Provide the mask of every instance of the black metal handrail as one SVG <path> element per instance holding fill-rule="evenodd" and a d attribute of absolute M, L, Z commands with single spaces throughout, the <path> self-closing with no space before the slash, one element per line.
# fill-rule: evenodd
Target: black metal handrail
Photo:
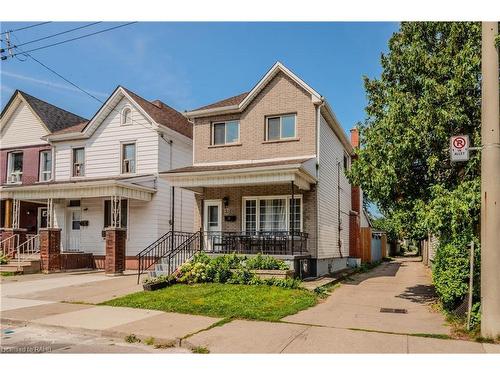
<path fill-rule="evenodd" d="M 178 267 L 189 260 L 198 252 L 203 251 L 203 243 L 201 234 L 202 232 L 198 231 L 192 235 L 171 252 L 167 254 L 163 257 L 163 262 L 166 263 L 167 267 L 166 271 L 167 275 L 170 275 L 177 270 Z"/>
<path fill-rule="evenodd" d="M 194 234 L 190 232 L 168 231 L 139 253 L 136 256 L 138 263 L 138 277 L 137 281 L 139 284 L 141 274 L 150 268 L 166 255 L 174 250 L 189 237 Z"/>

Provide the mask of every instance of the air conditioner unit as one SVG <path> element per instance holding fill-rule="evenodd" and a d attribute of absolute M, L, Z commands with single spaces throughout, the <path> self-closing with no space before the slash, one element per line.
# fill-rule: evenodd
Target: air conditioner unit
<path fill-rule="evenodd" d="M 8 181 L 10 183 L 17 183 L 21 182 L 21 180 L 22 172 L 20 171 L 13 171 L 15 172 L 11 172 Z"/>
<path fill-rule="evenodd" d="M 74 163 L 74 176 L 83 176 L 83 172 L 84 164 L 82 163 Z"/>

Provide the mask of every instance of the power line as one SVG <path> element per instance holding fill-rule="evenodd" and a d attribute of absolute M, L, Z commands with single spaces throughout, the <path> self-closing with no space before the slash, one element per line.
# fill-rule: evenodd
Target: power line
<path fill-rule="evenodd" d="M 104 101 L 101 100 L 87 91 L 71 81 L 60 74 L 37 59 L 27 52 L 23 51 L 20 47 L 15 47 L 22 52 L 13 55 L 13 56 L 22 55 L 30 58 L 34 61 L 69 84 L 90 97 L 109 109 L 110 111 L 121 115 L 121 113 L 113 107 L 106 105 Z M 131 116 L 131 122 L 146 128 L 144 129 L 152 130 L 152 129 L 139 122 L 135 121 Z M 169 140 L 159 137 L 162 139 L 169 145 Z M 18 42 L 20 40 L 15 36 L 14 36 Z"/>
<path fill-rule="evenodd" d="M 43 49 L 59 45 L 84 38 L 102 33 L 123 27 L 136 23 L 138 22 L 134 21 L 105 29 L 95 32 L 87 34 L 77 37 L 66 40 L 51 44 L 39 47 L 26 51 L 22 53 L 27 53 L 32 52 Z M 21 53 L 16 53 L 11 55 L 11 57 L 13 57 Z"/>
<path fill-rule="evenodd" d="M 61 32 L 43 37 L 17 45 L 12 46 L 15 47 L 19 47 L 38 42 L 47 39 L 51 38 L 68 33 L 74 31 L 92 26 L 103 22 L 101 21 L 97 22 L 95 22 L 74 28 Z"/>
<path fill-rule="evenodd" d="M 0 33 L 0 35 L 6 34 L 6 33 L 10 32 L 14 32 L 23 30 L 39 26 L 53 22 L 51 21 L 46 21 L 48 22 L 43 22 L 27 26 L 12 30 L 8 30 L 4 32 Z"/>

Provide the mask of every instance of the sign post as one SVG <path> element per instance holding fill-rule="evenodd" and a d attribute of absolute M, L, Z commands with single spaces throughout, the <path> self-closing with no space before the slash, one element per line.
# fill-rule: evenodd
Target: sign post
<path fill-rule="evenodd" d="M 470 144 L 468 135 L 459 135 L 457 136 L 452 136 L 450 140 L 450 152 L 451 162 L 469 161 L 469 148 Z"/>

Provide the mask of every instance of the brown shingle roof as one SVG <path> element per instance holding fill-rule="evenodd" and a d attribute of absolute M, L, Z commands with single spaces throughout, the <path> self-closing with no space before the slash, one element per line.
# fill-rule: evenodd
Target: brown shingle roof
<path fill-rule="evenodd" d="M 160 173 L 186 173 L 219 171 L 223 171 L 241 169 L 260 167 L 264 167 L 277 166 L 283 165 L 283 166 L 295 164 L 301 164 L 311 159 L 310 157 L 305 159 L 299 159 L 285 160 L 266 162 L 258 162 L 243 164 L 235 164 L 215 165 L 191 166 L 179 168 Z"/>
<path fill-rule="evenodd" d="M 60 130 L 52 133 L 53 135 L 69 133 L 76 132 L 81 132 L 85 127 L 88 123 L 88 121 L 86 121 L 81 123 L 65 128 Z"/>
<path fill-rule="evenodd" d="M 193 111 L 209 109 L 228 106 L 240 104 L 248 94 L 250 92 L 246 92 L 229 98 L 227 98 L 211 104 L 195 109 Z"/>
<path fill-rule="evenodd" d="M 122 87 L 144 110 L 154 121 L 190 138 L 192 138 L 192 124 L 179 112 L 159 100 L 155 100 L 154 102 L 150 102 L 131 91 L 123 87 Z"/>

